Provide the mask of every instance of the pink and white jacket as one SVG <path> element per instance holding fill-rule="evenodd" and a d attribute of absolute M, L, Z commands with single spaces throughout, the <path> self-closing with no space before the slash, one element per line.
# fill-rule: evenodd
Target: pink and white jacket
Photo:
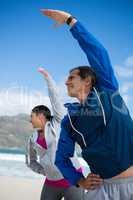
<path fill-rule="evenodd" d="M 30 137 L 28 143 L 27 149 L 26 162 L 27 166 L 29 167 L 35 172 L 42 174 L 46 176 L 48 180 L 54 180 L 54 181 L 63 179 L 62 175 L 54 163 L 55 161 L 55 156 L 59 137 L 60 133 L 60 123 L 66 112 L 59 94 L 55 83 L 50 75 L 44 79 L 47 81 L 48 90 L 50 101 L 52 106 L 53 116 L 52 120 L 46 123 L 44 133 L 45 131 L 45 140 L 47 145 L 47 149 L 43 148 L 42 146 L 37 143 L 38 133 L 39 132 L 34 132 Z M 74 165 L 76 165 L 78 169 L 79 168 L 79 164 L 77 159 L 74 159 Z"/>

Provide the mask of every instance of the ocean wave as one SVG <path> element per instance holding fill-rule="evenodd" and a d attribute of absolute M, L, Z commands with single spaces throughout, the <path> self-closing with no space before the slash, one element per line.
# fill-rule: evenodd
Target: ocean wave
<path fill-rule="evenodd" d="M 9 160 L 14 161 L 12 160 L 17 161 L 19 161 L 24 162 L 25 160 L 25 155 L 19 154 L 21 155 L 15 154 L 10 154 L 4 153 L 0 153 L 0 160 L 7 160 L 11 161 Z"/>

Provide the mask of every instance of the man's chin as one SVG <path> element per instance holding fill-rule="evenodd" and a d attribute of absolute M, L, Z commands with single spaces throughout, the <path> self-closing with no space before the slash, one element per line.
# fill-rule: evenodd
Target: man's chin
<path fill-rule="evenodd" d="M 72 93 L 70 92 L 68 92 L 68 96 L 73 97 L 74 97 Z"/>
<path fill-rule="evenodd" d="M 76 97 L 73 93 L 68 91 L 67 93 L 69 97 Z"/>

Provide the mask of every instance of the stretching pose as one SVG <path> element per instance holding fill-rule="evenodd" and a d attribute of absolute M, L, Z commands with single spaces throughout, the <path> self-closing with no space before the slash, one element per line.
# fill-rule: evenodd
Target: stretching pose
<path fill-rule="evenodd" d="M 59 25 L 66 23 L 71 27 L 70 31 L 72 35 L 78 42 L 81 48 L 85 53 L 91 66 L 92 67 L 84 66 L 80 66 L 75 68 L 70 71 L 66 84 L 69 96 L 76 97 L 79 101 L 79 103 L 67 104 L 68 113 L 62 121 L 61 128 L 61 132 L 56 155 L 56 164 L 64 176 L 71 184 L 79 186 L 86 189 L 90 189 L 90 183 L 93 188 L 93 182 L 90 182 L 89 176 L 86 178 L 80 173 L 76 171 L 70 159 L 73 154 L 75 141 L 79 144 L 82 149 L 82 155 L 90 167 L 92 173 L 99 174 L 104 179 L 104 183 L 97 189 L 90 191 L 86 194 L 86 199 L 104 200 L 102 199 L 111 200 L 129 200 L 133 199 L 133 123 L 128 110 L 118 90 L 118 84 L 107 52 L 103 46 L 87 31 L 79 21 L 66 12 L 55 10 L 42 10 L 43 14 L 56 21 Z"/>
<path fill-rule="evenodd" d="M 42 68 L 38 69 L 43 75 L 45 79 L 48 86 L 49 97 L 51 102 L 53 113 L 52 117 L 49 108 L 43 105 L 38 105 L 32 109 L 31 118 L 31 122 L 33 126 L 37 131 L 31 136 L 29 140 L 28 151 L 28 157 L 29 157 L 27 165 L 34 171 L 43 175 L 46 176 L 45 182 L 42 191 L 41 196 L 41 200 L 61 200 L 63 196 L 65 200 L 81 200 L 84 193 L 84 190 L 71 185 L 68 181 L 64 179 L 57 167 L 54 165 L 56 149 L 60 131 L 60 123 L 66 111 L 63 109 L 63 105 L 60 99 L 57 91 L 56 86 L 50 75 Z M 100 182 L 99 177 L 95 175 L 90 175 L 94 177 L 93 180 L 95 179 Z M 81 169 L 77 170 L 82 174 Z M 37 156 L 39 156 L 39 161 L 37 160 Z"/>

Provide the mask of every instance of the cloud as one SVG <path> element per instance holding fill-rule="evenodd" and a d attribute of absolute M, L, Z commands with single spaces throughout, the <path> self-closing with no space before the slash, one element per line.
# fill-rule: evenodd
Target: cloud
<path fill-rule="evenodd" d="M 15 115 L 19 113 L 25 113 L 30 114 L 32 108 L 37 105 L 40 104 L 44 104 L 50 107 L 50 102 L 48 96 L 43 94 L 42 92 L 38 91 L 31 91 L 27 89 L 29 88 L 20 87 L 16 87 L 17 86 L 13 87 L 7 88 L 0 90 L 0 115 Z"/>
<path fill-rule="evenodd" d="M 121 85 L 120 89 L 120 92 L 123 98 L 130 109 L 132 112 L 133 108 L 132 104 L 133 100 L 133 96 L 132 93 L 133 87 L 133 83 L 129 82 L 125 82 Z M 132 114 L 133 116 L 133 113 Z"/>
<path fill-rule="evenodd" d="M 48 106 L 51 110 L 51 104 L 49 98 L 49 96 L 45 93 L 41 91 L 30 90 L 29 88 L 21 86 L 16 85 L 8 88 L 1 89 L 0 92 L 0 115 L 9 115 L 11 116 L 16 115 L 20 113 L 25 113 L 30 114 L 33 107 L 37 105 L 42 104 Z M 57 83 L 57 88 L 59 95 L 60 100 L 62 103 L 63 104 L 68 101 L 67 93 L 64 81 L 60 81 L 62 82 Z M 47 89 L 46 90 L 47 92 Z"/>
<path fill-rule="evenodd" d="M 133 88 L 133 83 L 131 82 L 125 82 L 122 84 L 121 91 L 122 93 L 126 93 L 130 91 L 131 90 L 132 92 Z"/>
<path fill-rule="evenodd" d="M 37 91 L 31 90 L 25 87 L 15 86 L 11 86 L 13 87 L 5 88 L 0 90 L 0 115 L 16 115 L 20 113 L 25 113 L 30 114 L 31 111 L 33 107 L 37 105 L 42 104 L 47 105 L 51 110 L 51 105 L 47 93 L 45 93 L 41 91 Z M 121 82 L 120 91 L 127 104 L 131 103 L 133 101 L 133 97 L 132 93 L 133 89 L 133 84 L 132 80 L 133 74 L 133 56 L 130 56 L 124 61 L 122 66 L 118 65 L 115 66 L 115 69 L 120 80 L 122 80 Z M 61 98 L 62 103 L 75 101 L 75 99 L 68 97 L 66 88 L 65 83 L 66 77 L 62 77 L 62 80 L 59 82 L 57 84 L 59 90 L 59 94 Z"/>
<path fill-rule="evenodd" d="M 132 78 L 133 76 L 133 56 L 131 56 L 127 58 L 122 65 L 122 66 L 117 65 L 115 66 L 116 72 L 118 76 L 118 77 L 123 78 Z"/>
<path fill-rule="evenodd" d="M 116 72 L 118 77 L 123 78 L 132 78 L 133 76 L 133 69 L 129 67 L 123 66 L 118 66 L 117 64 L 116 68 Z"/>
<path fill-rule="evenodd" d="M 133 67 L 133 56 L 131 56 L 127 58 L 125 62 L 125 66 L 129 67 Z"/>
<path fill-rule="evenodd" d="M 133 80 L 132 82 L 133 74 L 133 56 L 129 56 L 123 63 L 121 66 L 117 65 L 115 67 L 116 72 L 121 84 L 120 85 L 120 92 L 125 101 L 129 108 L 130 108 L 131 112 L 133 112 L 133 106 L 131 106 L 133 101 L 133 94 L 132 96 L 133 92 L 132 93 L 133 89 Z"/>

